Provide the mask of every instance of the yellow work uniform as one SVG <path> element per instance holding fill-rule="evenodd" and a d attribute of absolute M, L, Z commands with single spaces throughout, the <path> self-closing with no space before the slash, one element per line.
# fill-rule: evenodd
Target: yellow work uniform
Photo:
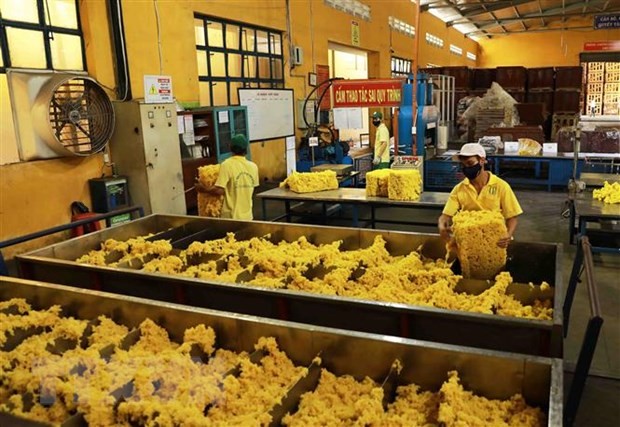
<path fill-rule="evenodd" d="M 386 142 L 386 146 L 384 151 L 380 158 L 380 162 L 381 164 L 385 163 L 389 164 L 390 158 L 389 141 L 390 137 L 388 127 L 383 123 L 381 123 L 376 130 L 375 144 L 374 149 L 374 156 L 378 158 L 382 142 Z"/>
<path fill-rule="evenodd" d="M 219 174 L 215 186 L 223 188 L 225 192 L 221 215 L 221 218 L 229 218 L 243 220 L 253 220 L 253 209 L 252 196 L 254 188 L 259 185 L 258 169 L 256 164 L 248 160 L 243 156 L 237 156 L 235 155 L 221 163 Z"/>
<path fill-rule="evenodd" d="M 458 211 L 465 210 L 480 210 L 499 211 L 507 219 L 518 216 L 523 213 L 519 203 L 513 191 L 507 182 L 489 172 L 490 175 L 488 183 L 484 186 L 479 194 L 470 181 L 466 178 L 454 187 L 443 210 L 443 214 L 454 216 Z"/>

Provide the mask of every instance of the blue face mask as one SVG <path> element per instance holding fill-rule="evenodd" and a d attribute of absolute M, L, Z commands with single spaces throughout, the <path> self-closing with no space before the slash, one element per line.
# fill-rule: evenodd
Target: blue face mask
<path fill-rule="evenodd" d="M 462 166 L 461 169 L 464 175 L 470 180 L 472 180 L 476 178 L 480 173 L 482 169 L 482 164 L 478 163 L 472 166 Z"/>

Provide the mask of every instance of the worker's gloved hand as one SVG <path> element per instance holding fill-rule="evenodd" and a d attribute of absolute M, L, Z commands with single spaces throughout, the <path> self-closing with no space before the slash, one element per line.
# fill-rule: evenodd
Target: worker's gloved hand
<path fill-rule="evenodd" d="M 439 231 L 441 236 L 444 240 L 449 241 L 452 237 L 452 235 L 451 220 L 449 219 L 440 218 L 438 225 Z"/>
<path fill-rule="evenodd" d="M 510 242 L 514 240 L 513 236 L 507 235 L 505 237 L 501 239 L 497 242 L 497 246 L 501 248 L 507 248 Z"/>
<path fill-rule="evenodd" d="M 195 179 L 194 186 L 197 192 L 204 193 L 208 192 L 207 191 L 207 188 L 203 185 L 200 183 L 198 179 Z"/>
<path fill-rule="evenodd" d="M 375 156 L 373 160 L 373 164 L 376 165 L 380 164 L 381 161 L 380 158 L 381 157 Z"/>

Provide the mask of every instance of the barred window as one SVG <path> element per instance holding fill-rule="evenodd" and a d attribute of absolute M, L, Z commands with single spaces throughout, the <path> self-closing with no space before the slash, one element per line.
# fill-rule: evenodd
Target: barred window
<path fill-rule="evenodd" d="M 406 77 L 412 73 L 412 60 L 398 57 L 392 55 L 391 62 L 391 73 L 393 78 Z"/>
<path fill-rule="evenodd" d="M 195 14 L 195 32 L 201 105 L 213 106 L 238 104 L 238 88 L 284 88 L 284 62 L 282 32 L 276 30 Z"/>
<path fill-rule="evenodd" d="M 8 67 L 23 68 L 65 70 L 86 70 L 83 35 L 80 22 L 78 0 L 0 0 L 0 72 L 4 73 Z"/>

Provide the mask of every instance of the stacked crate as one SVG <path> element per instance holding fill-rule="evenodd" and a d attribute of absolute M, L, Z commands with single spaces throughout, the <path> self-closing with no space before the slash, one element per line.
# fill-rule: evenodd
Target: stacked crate
<path fill-rule="evenodd" d="M 567 114 L 574 114 L 580 112 L 581 91 L 583 78 L 582 66 L 576 66 L 574 67 L 557 67 L 555 81 L 554 106 L 554 113 Z"/>
<path fill-rule="evenodd" d="M 496 81 L 496 69 L 491 68 L 487 69 L 479 68 L 481 69 L 474 69 L 473 72 L 472 85 L 473 89 L 470 93 L 475 96 L 483 97 L 487 90 L 491 87 L 492 83 Z"/>
<path fill-rule="evenodd" d="M 459 100 L 469 95 L 469 93 L 472 83 L 471 85 L 472 76 L 471 69 L 465 66 L 450 66 L 446 67 L 443 67 L 443 75 L 453 76 L 455 79 L 455 84 L 454 111 L 456 111 L 457 105 Z"/>
<path fill-rule="evenodd" d="M 528 69 L 528 82 L 527 103 L 536 103 L 544 105 L 544 112 L 545 120 L 543 124 L 544 135 L 547 140 L 551 139 L 553 106 L 555 83 L 555 69 L 552 67 L 542 67 L 540 68 L 532 68 Z"/>
<path fill-rule="evenodd" d="M 555 75 L 555 87 L 553 105 L 553 117 L 551 127 L 551 139 L 555 140 L 560 129 L 564 127 L 573 127 L 577 124 L 582 107 L 584 101 L 582 97 L 583 76 L 584 72 L 581 66 L 571 66 L 569 67 L 557 67 Z"/>
<path fill-rule="evenodd" d="M 513 97 L 517 102 L 522 103 L 526 101 L 527 73 L 527 68 L 520 66 L 512 66 L 508 67 L 497 67 L 496 72 L 496 82 Z"/>
<path fill-rule="evenodd" d="M 605 81 L 603 89 L 603 94 L 602 113 L 605 115 L 620 115 L 620 62 L 609 62 L 605 64 Z"/>
<path fill-rule="evenodd" d="M 591 62 L 587 63 L 586 74 L 587 77 L 585 87 L 586 94 L 582 111 L 588 115 L 602 115 L 604 93 L 605 77 L 605 62 Z"/>

